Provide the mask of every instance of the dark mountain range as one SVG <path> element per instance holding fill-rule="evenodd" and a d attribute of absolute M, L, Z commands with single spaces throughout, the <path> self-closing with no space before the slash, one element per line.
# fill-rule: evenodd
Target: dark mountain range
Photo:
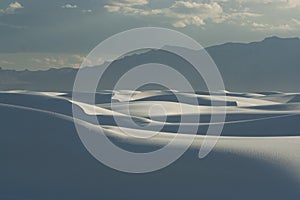
<path fill-rule="evenodd" d="M 262 91 L 263 90 L 299 91 L 300 80 L 298 76 L 300 72 L 300 38 L 287 38 L 269 37 L 260 42 L 255 42 L 247 44 L 235 43 L 229 43 L 222 45 L 210 47 L 206 49 L 212 57 L 219 68 L 224 80 L 226 87 L 230 90 Z"/>
<path fill-rule="evenodd" d="M 272 91 L 276 90 L 283 91 L 299 91 L 300 80 L 299 76 L 300 72 L 300 38 L 285 38 L 271 37 L 259 42 L 246 43 L 228 43 L 216 46 L 205 48 L 217 65 L 223 77 L 226 89 L 234 91 Z M 68 91 L 72 90 L 73 83 L 78 69 L 68 68 L 61 69 L 50 69 L 46 71 L 28 71 L 0 70 L 0 90 L 8 90 L 19 89 L 45 91 Z M 137 54 L 131 54 L 113 62 L 105 73 L 105 77 L 100 83 L 100 89 L 112 89 L 114 84 L 122 74 L 136 66 L 147 63 L 159 63 L 171 66 L 177 70 L 185 76 L 189 77 L 189 80 L 199 87 L 195 88 L 200 90 L 207 89 L 191 67 L 187 61 L 171 53 L 160 50 L 151 50 Z M 187 52 L 192 56 L 196 56 L 201 52 L 185 49 L 179 49 Z M 91 74 L 97 67 L 85 68 Z"/>

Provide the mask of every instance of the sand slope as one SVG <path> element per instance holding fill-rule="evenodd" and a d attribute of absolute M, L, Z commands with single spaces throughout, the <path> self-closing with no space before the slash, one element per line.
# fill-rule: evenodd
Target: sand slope
<path fill-rule="evenodd" d="M 81 102 L 72 102 L 70 93 L 42 93 L 23 91 L 0 92 L 1 125 L 0 130 L 0 199 L 114 199 L 118 198 L 127 199 L 197 199 L 201 198 L 206 199 L 300 199 L 300 157 L 298 153 L 300 149 L 300 134 L 299 130 L 300 110 L 299 94 L 271 93 L 234 93 L 228 92 L 227 116 L 223 133 L 212 153 L 202 160 L 198 159 L 198 150 L 203 141 L 205 130 L 208 124 L 210 116 L 210 97 L 218 100 L 218 96 L 209 97 L 207 94 L 199 92 L 196 96 L 200 105 L 189 104 L 188 97 L 192 95 L 187 93 L 177 93 L 186 97 L 187 102 L 179 103 L 174 96 L 171 91 L 149 91 L 145 92 L 117 91 L 105 91 L 96 95 L 97 109 L 86 102 L 83 93 Z M 199 126 L 199 133 L 189 151 L 181 158 L 170 166 L 154 173 L 135 175 L 118 172 L 103 165 L 92 157 L 83 146 L 77 134 L 73 123 L 72 112 L 72 103 L 87 117 L 75 121 L 89 132 L 97 132 L 97 127 L 89 117 L 96 114 L 101 123 L 102 129 L 117 145 L 136 151 L 147 151 L 164 145 L 174 136 L 180 124 L 180 115 L 191 116 L 201 114 L 199 123 L 183 124 L 187 131 L 182 136 L 182 145 L 188 135 L 189 126 Z M 143 128 L 129 127 L 121 127 L 138 135 L 142 135 L 152 131 L 164 124 L 162 131 L 150 140 L 143 140 L 130 137 L 120 131 L 113 118 L 113 114 L 118 116 L 125 121 L 132 117 L 139 124 L 152 124 Z M 148 115 L 148 109 L 155 104 L 162 104 L 167 112 L 162 114 L 159 109 L 151 111 L 152 119 Z M 129 103 L 131 116 L 126 115 L 126 104 Z M 114 112 L 108 102 L 113 99 Z M 162 121 L 167 115 L 167 124 Z"/>

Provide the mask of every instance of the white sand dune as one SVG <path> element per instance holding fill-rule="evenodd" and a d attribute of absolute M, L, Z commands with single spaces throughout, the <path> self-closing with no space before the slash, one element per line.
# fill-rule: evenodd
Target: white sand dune
<path fill-rule="evenodd" d="M 205 138 L 205 129 L 209 124 L 211 107 L 207 102 L 211 100 L 221 100 L 218 95 L 210 96 L 204 93 L 192 94 L 173 91 L 107 91 L 97 94 L 97 104 L 94 106 L 84 101 L 73 101 L 69 93 L 36 92 L 22 91 L 0 92 L 0 99 L 1 121 L 4 122 L 0 129 L 2 163 L 8 163 L 0 168 L 1 174 L 4 182 L 0 181 L 0 186 L 5 185 L 9 190 L 14 191 L 5 182 L 14 182 L 17 189 L 21 191 L 24 186 L 19 178 L 29 181 L 32 177 L 32 187 L 39 187 L 33 176 L 28 176 L 28 170 L 35 169 L 37 165 L 53 173 L 57 172 L 44 167 L 43 161 L 56 169 L 59 176 L 54 175 L 58 180 L 69 184 L 71 188 L 70 199 L 82 199 L 81 193 L 74 189 L 80 186 L 84 194 L 91 193 L 99 198 L 99 190 L 93 189 L 95 184 L 99 184 L 106 189 L 100 192 L 104 197 L 108 198 L 113 184 L 120 186 L 127 181 L 136 189 L 126 189 L 132 192 L 130 198 L 135 195 L 140 196 L 147 181 L 154 184 L 158 179 L 165 188 L 165 193 L 174 199 L 183 199 L 182 195 L 178 193 L 180 189 L 189 196 L 197 191 L 206 199 L 299 199 L 300 184 L 300 124 L 300 108 L 299 93 L 233 93 L 227 92 L 227 101 L 236 103 L 227 105 L 227 118 L 224 124 L 224 130 L 213 151 L 205 160 L 198 160 L 197 153 Z M 88 130 L 96 133 L 102 130 L 111 139 L 121 146 L 130 147 L 157 148 L 168 144 L 175 136 L 179 137 L 181 142 L 177 144 L 179 148 L 185 144 L 188 138 L 195 136 L 188 134 L 189 127 L 199 127 L 200 132 L 195 137 L 194 142 L 182 160 L 161 171 L 159 176 L 154 174 L 145 175 L 145 181 L 133 182 L 129 175 L 121 175 L 114 171 L 109 171 L 105 168 L 95 168 L 92 160 L 84 159 L 89 154 L 83 149 L 76 157 L 77 148 L 84 149 L 80 144 L 73 125 L 74 122 Z M 65 177 L 55 163 L 50 164 L 50 161 L 65 163 L 61 166 L 64 170 L 71 163 L 86 169 L 86 173 L 76 171 L 85 181 L 93 179 L 91 183 L 75 184 L 61 178 Z M 179 124 L 181 115 L 189 116 L 200 115 L 200 121 L 196 123 L 187 123 Z M 189 101 L 182 102 L 175 101 L 173 93 L 189 98 L 197 98 L 200 105 L 189 104 Z M 87 119 L 73 119 L 71 110 L 72 104 L 79 108 Z M 125 123 L 121 126 L 114 121 L 114 115 L 124 122 L 134 119 L 136 126 Z M 92 171 L 99 179 L 99 173 L 110 179 L 107 183 L 88 177 L 92 176 Z M 52 177 L 44 174 L 44 185 L 58 184 Z M 21 170 L 19 154 L 24 154 L 28 166 Z M 182 180 L 191 182 L 186 186 L 180 184 L 176 186 L 172 180 Z M 97 116 L 101 126 L 94 124 L 93 120 L 88 120 L 91 115 Z M 30 146 L 40 149 L 43 154 L 35 161 L 38 149 L 31 150 Z M 185 127 L 185 132 L 177 132 L 180 125 Z M 1 197 L 19 198 L 10 193 Z M 220 115 L 223 108 L 216 107 L 215 112 Z M 155 105 L 161 105 L 165 110 L 157 108 L 150 110 Z M 151 194 L 148 199 L 158 198 L 157 194 Z M 114 100 L 112 104 L 107 103 L 108 97 Z M 89 185 L 90 189 L 84 189 L 83 184 Z M 76 145 L 69 143 L 76 138 Z M 59 187 L 55 186 L 53 190 L 60 191 Z M 245 196 L 246 191 L 252 191 L 249 195 Z M 129 105 L 130 116 L 126 110 Z M 194 190 L 193 185 L 200 186 Z M 157 131 L 158 127 L 162 127 L 161 131 Z M 77 160 L 85 160 L 79 164 Z M 145 139 L 148 134 L 153 136 Z M 185 177 L 180 173 L 187 173 Z M 160 196 L 167 199 L 169 196 Z M 158 188 L 152 184 L 152 188 Z M 89 168 L 84 165 L 85 161 Z M 64 159 L 69 160 L 67 164 Z M 43 135 L 47 140 L 42 139 Z"/>

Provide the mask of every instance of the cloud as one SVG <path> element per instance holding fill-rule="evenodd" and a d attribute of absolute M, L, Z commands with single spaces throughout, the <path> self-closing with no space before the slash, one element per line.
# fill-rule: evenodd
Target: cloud
<path fill-rule="evenodd" d="M 5 60 L 1 60 L 3 61 L 0 61 L 1 64 L 8 65 L 12 65 L 16 63 L 9 61 Z"/>
<path fill-rule="evenodd" d="M 294 24 L 300 26 L 300 20 L 293 18 L 292 21 Z"/>
<path fill-rule="evenodd" d="M 225 20 L 225 14 L 222 7 L 217 2 L 205 3 L 196 2 L 180 1 L 176 1 L 174 5 L 171 6 L 170 10 L 170 14 L 174 16 L 174 18 L 176 18 L 188 25 L 192 24 L 200 26 L 200 25 L 204 25 L 206 20 L 210 20 L 216 23 L 219 23 Z"/>
<path fill-rule="evenodd" d="M 179 21 L 175 22 L 171 25 L 174 27 L 178 28 L 182 28 L 186 27 L 186 23 L 185 23 L 182 21 Z"/>
<path fill-rule="evenodd" d="M 8 7 L 4 9 L 0 9 L 0 14 L 11 14 L 15 13 L 16 10 L 24 8 L 23 5 L 18 2 L 12 2 L 14 3 L 10 3 Z"/>
<path fill-rule="evenodd" d="M 23 6 L 18 2 L 13 2 L 15 3 L 10 3 L 9 6 L 10 9 L 14 10 L 23 8 Z"/>
<path fill-rule="evenodd" d="M 127 7 L 140 6 L 149 4 L 148 0 L 113 0 L 109 2 L 111 3 L 109 4 L 115 5 L 113 6 Z"/>
<path fill-rule="evenodd" d="M 234 9 L 232 8 L 228 10 L 225 16 L 225 21 L 230 24 L 235 24 L 244 26 L 243 25 L 247 22 L 251 21 L 255 18 L 259 18 L 264 16 L 264 14 L 252 12 L 250 9 L 251 8 L 243 7 L 245 8 Z"/>
<path fill-rule="evenodd" d="M 150 3 L 146 0 L 121 0 L 117 1 L 113 0 L 114 1 L 110 1 L 109 4 L 105 5 L 104 8 L 109 12 L 119 12 L 119 11 L 123 14 L 129 15 L 130 14 L 148 15 L 151 13 L 147 14 L 150 11 L 147 11 L 141 8 L 136 8 L 136 6 L 143 6 L 148 4 Z"/>
<path fill-rule="evenodd" d="M 83 13 L 92 13 L 92 10 L 90 9 L 85 9 L 80 11 Z"/>
<path fill-rule="evenodd" d="M 71 9 L 77 8 L 78 6 L 74 4 L 73 5 L 71 4 L 66 4 L 62 6 L 62 8 Z"/>
<path fill-rule="evenodd" d="M 287 24 L 271 25 L 273 24 L 266 24 L 253 22 L 251 25 L 252 25 L 252 30 L 259 31 L 284 31 L 282 32 L 289 31 L 294 30 L 294 29 L 291 25 Z"/>
<path fill-rule="evenodd" d="M 141 6 L 149 4 L 150 3 L 146 0 L 112 0 L 114 1 L 110 1 L 109 4 L 104 6 L 105 9 L 109 12 L 116 12 L 121 11 L 126 14 L 127 14 L 131 11 L 142 11 L 142 9 L 133 8 L 136 6 Z"/>
<path fill-rule="evenodd" d="M 285 1 L 287 4 L 287 8 L 291 8 L 300 7 L 300 1 L 298 0 L 287 0 Z"/>
<path fill-rule="evenodd" d="M 105 5 L 104 8 L 109 12 L 117 12 L 122 8 L 120 6 L 112 5 Z"/>
<path fill-rule="evenodd" d="M 265 4 L 272 3 L 280 1 L 281 0 L 235 0 L 239 3 L 256 3 Z"/>
<path fill-rule="evenodd" d="M 199 8 L 203 6 L 204 5 L 210 6 L 208 5 L 210 4 L 203 4 L 199 2 L 195 2 L 183 1 L 175 1 L 175 4 L 171 7 L 183 7 L 192 9 L 193 8 Z"/>
<path fill-rule="evenodd" d="M 31 63 L 35 66 L 46 66 L 50 68 L 57 67 L 61 68 L 62 67 L 67 67 L 78 68 L 80 67 L 82 62 L 84 61 L 85 57 L 81 55 L 77 54 L 63 55 L 64 56 L 58 55 L 44 55 L 42 54 L 37 57 L 31 58 Z"/>
<path fill-rule="evenodd" d="M 251 31 L 288 31 L 295 30 L 295 28 L 300 22 L 294 19 L 292 22 L 287 19 L 281 19 L 278 25 L 271 17 L 270 13 L 263 9 L 270 9 L 279 13 L 284 12 L 283 9 L 300 7 L 300 0 L 222 0 L 214 0 L 206 1 L 194 0 L 184 1 L 182 0 L 168 1 L 168 3 L 158 5 L 158 7 L 153 6 L 155 1 L 147 0 L 108 0 L 104 7 L 108 12 L 121 14 L 128 16 L 149 16 L 169 22 L 173 27 L 182 28 L 192 25 L 202 27 L 209 23 L 220 24 L 220 23 L 235 24 L 239 26 L 248 26 Z M 266 23 L 258 23 L 258 19 L 263 21 Z M 258 9 L 260 13 L 257 12 Z"/>
<path fill-rule="evenodd" d="M 125 15 L 140 16 L 161 16 L 169 19 L 173 22 L 171 24 L 175 27 L 185 27 L 189 25 L 193 25 L 200 26 L 205 25 L 207 20 L 210 20 L 216 23 L 219 23 L 223 21 L 225 16 L 222 7 L 216 2 L 205 3 L 189 1 L 175 1 L 168 7 L 153 9 L 149 6 L 149 2 L 146 0 L 125 0 L 121 1 L 111 1 L 103 7 L 109 12 L 118 13 Z"/>
<path fill-rule="evenodd" d="M 170 22 L 173 27 L 179 28 L 183 28 L 190 25 L 201 26 L 206 25 L 208 21 L 215 23 L 222 23 L 226 21 L 228 22 L 239 21 L 246 18 L 250 18 L 261 17 L 262 14 L 252 12 L 248 9 L 245 8 L 237 10 L 230 10 L 229 12 L 225 12 L 222 5 L 229 2 L 226 0 L 221 0 L 208 2 L 206 3 L 198 1 L 181 1 L 181 0 L 172 2 L 169 6 L 154 9 L 149 5 L 150 3 L 146 0 L 120 0 L 118 1 L 114 0 L 108 2 L 104 7 L 108 12 L 134 16 L 157 16 L 162 17 L 166 20 Z"/>
<path fill-rule="evenodd" d="M 300 7 L 300 0 L 235 0 L 239 3 L 244 4 L 252 4 L 263 5 L 261 4 L 272 6 L 270 7 L 274 7 L 282 9 L 295 8 Z"/>
<path fill-rule="evenodd" d="M 197 16 L 195 16 L 187 17 L 186 15 L 185 19 L 181 20 L 178 21 L 173 23 L 172 25 L 177 28 L 182 28 L 187 26 L 188 25 L 194 25 L 198 26 L 205 25 L 205 24 L 204 20 Z"/>

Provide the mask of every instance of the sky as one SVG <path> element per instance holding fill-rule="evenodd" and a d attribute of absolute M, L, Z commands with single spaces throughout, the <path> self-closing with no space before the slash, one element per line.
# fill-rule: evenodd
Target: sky
<path fill-rule="evenodd" d="M 160 0 L 33 0 L 1 0 L 0 5 L 0 67 L 4 69 L 28 70 L 42 70 L 50 68 L 73 67 L 79 67 L 85 56 L 100 42 L 117 33 L 133 28 L 149 26 L 169 28 L 182 32 L 195 39 L 204 47 L 230 42 L 246 42 L 259 41 L 271 36 L 288 37 L 300 37 L 300 0 L 192 0 L 188 1 Z"/>

